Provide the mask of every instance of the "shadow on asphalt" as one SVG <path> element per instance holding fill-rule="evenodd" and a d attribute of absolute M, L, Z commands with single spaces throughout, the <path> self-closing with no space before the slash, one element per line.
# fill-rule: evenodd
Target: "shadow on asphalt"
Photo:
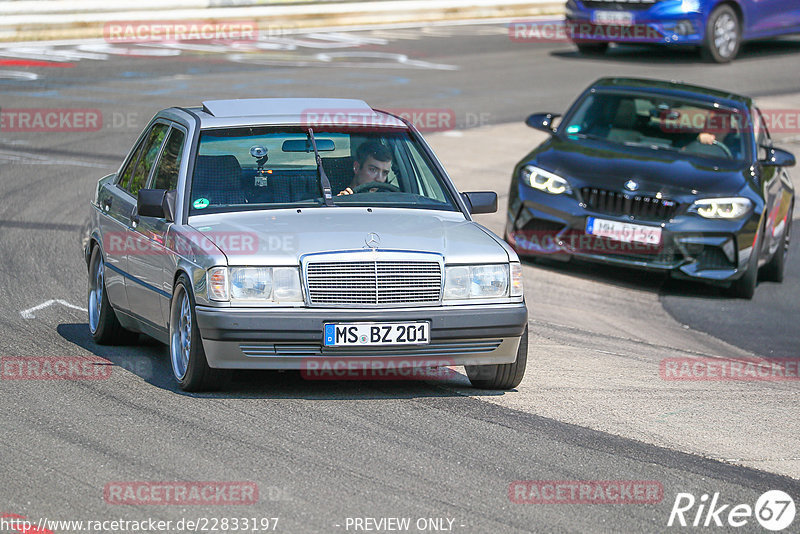
<path fill-rule="evenodd" d="M 565 263 L 550 259 L 523 259 L 524 263 L 538 268 L 604 284 L 631 289 L 651 292 L 657 294 L 665 310 L 678 322 L 764 357 L 800 358 L 800 331 L 797 327 L 797 318 L 800 308 L 800 240 L 794 240 L 791 245 L 783 283 L 776 283 L 760 279 L 753 300 L 730 297 L 723 288 L 697 282 L 674 279 L 666 274 L 575 260 Z"/>
<path fill-rule="evenodd" d="M 660 298 L 664 309 L 678 321 L 763 357 L 800 358 L 800 331 L 797 327 L 797 318 L 800 309 L 800 241 L 794 240 L 791 245 L 782 283 L 760 280 L 752 300 L 728 298 L 717 289 L 697 283 L 688 283 L 671 280 L 662 287 Z"/>
<path fill-rule="evenodd" d="M 567 59 L 583 59 L 592 58 L 609 62 L 620 62 L 674 65 L 683 64 L 704 63 L 697 49 L 685 46 L 677 47 L 669 47 L 657 45 L 621 45 L 611 47 L 605 54 L 594 56 L 586 56 L 579 53 L 573 48 L 552 51 L 551 56 Z M 784 37 L 769 40 L 753 41 L 744 44 L 740 50 L 734 62 L 786 55 L 800 55 L 800 39 L 793 37 Z"/>
<path fill-rule="evenodd" d="M 573 259 L 569 262 L 565 262 L 548 258 L 536 258 L 524 257 L 522 262 L 533 267 L 553 272 L 564 274 L 585 280 L 589 280 L 624 288 L 658 292 L 667 278 L 666 275 L 657 271 L 646 271 Z"/>
<path fill-rule="evenodd" d="M 185 396 L 205 398 L 260 398 L 322 400 L 370 400 L 433 397 L 464 397 L 446 388 L 460 388 L 469 387 L 468 379 L 462 374 L 453 371 L 446 373 L 446 378 L 438 381 L 400 380 L 318 380 L 302 378 L 300 371 L 234 371 L 231 377 L 220 391 L 200 394 L 188 393 L 179 389 L 173 378 L 166 346 L 144 335 L 140 335 L 138 344 L 134 346 L 102 346 L 92 342 L 87 323 L 62 323 L 57 326 L 57 332 L 63 339 L 113 363 L 118 368 L 127 370 L 153 386 Z M 507 392 L 475 389 L 476 394 L 483 396 L 503 395 Z"/>

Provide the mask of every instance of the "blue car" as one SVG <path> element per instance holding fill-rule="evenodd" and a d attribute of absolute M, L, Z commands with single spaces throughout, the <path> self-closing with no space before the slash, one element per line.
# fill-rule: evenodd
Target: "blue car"
<path fill-rule="evenodd" d="M 566 7 L 566 22 L 570 30 L 569 36 L 583 54 L 602 54 L 611 42 L 622 43 L 641 43 L 698 46 L 706 59 L 721 63 L 729 62 L 736 57 L 742 42 L 800 32 L 800 1 L 796 0 L 568 0 Z"/>

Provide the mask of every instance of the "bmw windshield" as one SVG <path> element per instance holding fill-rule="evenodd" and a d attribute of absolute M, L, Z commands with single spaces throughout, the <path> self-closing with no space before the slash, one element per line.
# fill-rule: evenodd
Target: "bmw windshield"
<path fill-rule="evenodd" d="M 325 206 L 322 192 L 320 174 L 308 130 L 302 128 L 250 127 L 205 130 L 201 134 L 193 174 L 189 202 L 191 215 L 246 210 Z M 314 130 L 314 137 L 325 174 L 330 181 L 334 205 L 406 208 L 457 211 L 456 204 L 442 177 L 423 148 L 411 137 L 408 131 L 399 129 L 370 129 L 321 127 Z"/>
<path fill-rule="evenodd" d="M 559 128 L 568 139 L 593 139 L 620 145 L 670 151 L 699 157 L 741 161 L 746 157 L 746 117 L 739 112 L 691 101 L 652 95 L 595 92 L 586 96 Z"/>

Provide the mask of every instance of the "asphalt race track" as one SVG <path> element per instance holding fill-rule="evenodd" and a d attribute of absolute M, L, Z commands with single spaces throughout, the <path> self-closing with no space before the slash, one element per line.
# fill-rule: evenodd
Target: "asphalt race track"
<path fill-rule="evenodd" d="M 613 49 L 605 58 L 580 58 L 567 43 L 512 43 L 503 24 L 399 28 L 285 36 L 256 53 L 219 45 L 189 47 L 115 46 L 96 41 L 0 46 L 0 107 L 3 111 L 32 108 L 100 110 L 103 124 L 80 131 L 15 131 L 5 124 L 0 138 L 0 357 L 97 356 L 109 361 L 110 377 L 91 381 L 0 381 L 3 438 L 0 442 L 0 512 L 53 520 L 279 518 L 276 532 L 355 532 L 352 518 L 439 518 L 452 532 L 665 532 L 677 493 L 719 495 L 719 503 L 753 505 L 766 490 L 781 490 L 800 499 L 800 435 L 796 415 L 800 402 L 799 382 L 745 383 L 675 383 L 659 379 L 659 362 L 666 357 L 799 357 L 800 252 L 795 239 L 784 284 L 760 283 L 753 301 L 731 301 L 716 290 L 642 273 L 584 264 L 525 263 L 526 298 L 530 311 L 530 349 L 527 376 L 517 391 L 500 394 L 472 389 L 461 374 L 444 382 L 310 382 L 293 373 L 239 373 L 224 393 L 188 395 L 173 385 L 165 346 L 143 338 L 138 346 L 105 348 L 92 343 L 85 311 L 87 272 L 80 243 L 97 179 L 116 170 L 138 134 L 158 109 L 221 98 L 281 96 L 361 97 L 377 109 L 442 109 L 454 119 L 454 129 L 426 134 L 460 189 L 495 189 L 501 196 L 501 212 L 479 219 L 494 231 L 501 231 L 512 164 L 542 138 L 520 122 L 533 111 L 562 111 L 587 84 L 604 75 L 635 75 L 712 85 L 755 96 L 763 108 L 800 109 L 800 38 L 749 44 L 731 66 L 703 64 L 691 52 L 636 48 Z M 252 505 L 122 506 L 104 500 L 104 487 L 120 481 L 248 481 L 259 486 L 259 499 Z M 650 504 L 519 504 L 508 497 L 513 482 L 527 480 L 585 481 L 608 480 L 651 481 L 663 487 L 663 497 Z M 778 145 L 799 153 L 798 133 L 778 136 Z M 754 518 L 735 532 L 764 532 Z"/>

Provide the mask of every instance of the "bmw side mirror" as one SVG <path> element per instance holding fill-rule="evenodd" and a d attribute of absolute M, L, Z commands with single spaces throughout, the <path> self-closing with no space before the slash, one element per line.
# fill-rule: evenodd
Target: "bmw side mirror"
<path fill-rule="evenodd" d="M 530 127 L 553 135 L 554 131 L 552 126 L 554 119 L 560 117 L 560 114 L 546 113 L 537 113 L 529 116 L 524 123 Z"/>
<path fill-rule="evenodd" d="M 762 146 L 762 148 L 766 149 L 766 158 L 759 161 L 762 166 L 775 167 L 790 167 L 795 166 L 796 162 L 795 156 L 788 151 L 777 148 Z"/>
<path fill-rule="evenodd" d="M 138 216 L 163 218 L 170 222 L 174 222 L 174 203 L 175 195 L 173 191 L 169 191 L 162 189 L 142 189 L 138 192 L 137 203 L 137 212 Z"/>
<path fill-rule="evenodd" d="M 484 191 L 482 192 L 466 192 L 461 194 L 471 214 L 477 214 L 496 213 L 498 201 L 496 192 Z"/>

